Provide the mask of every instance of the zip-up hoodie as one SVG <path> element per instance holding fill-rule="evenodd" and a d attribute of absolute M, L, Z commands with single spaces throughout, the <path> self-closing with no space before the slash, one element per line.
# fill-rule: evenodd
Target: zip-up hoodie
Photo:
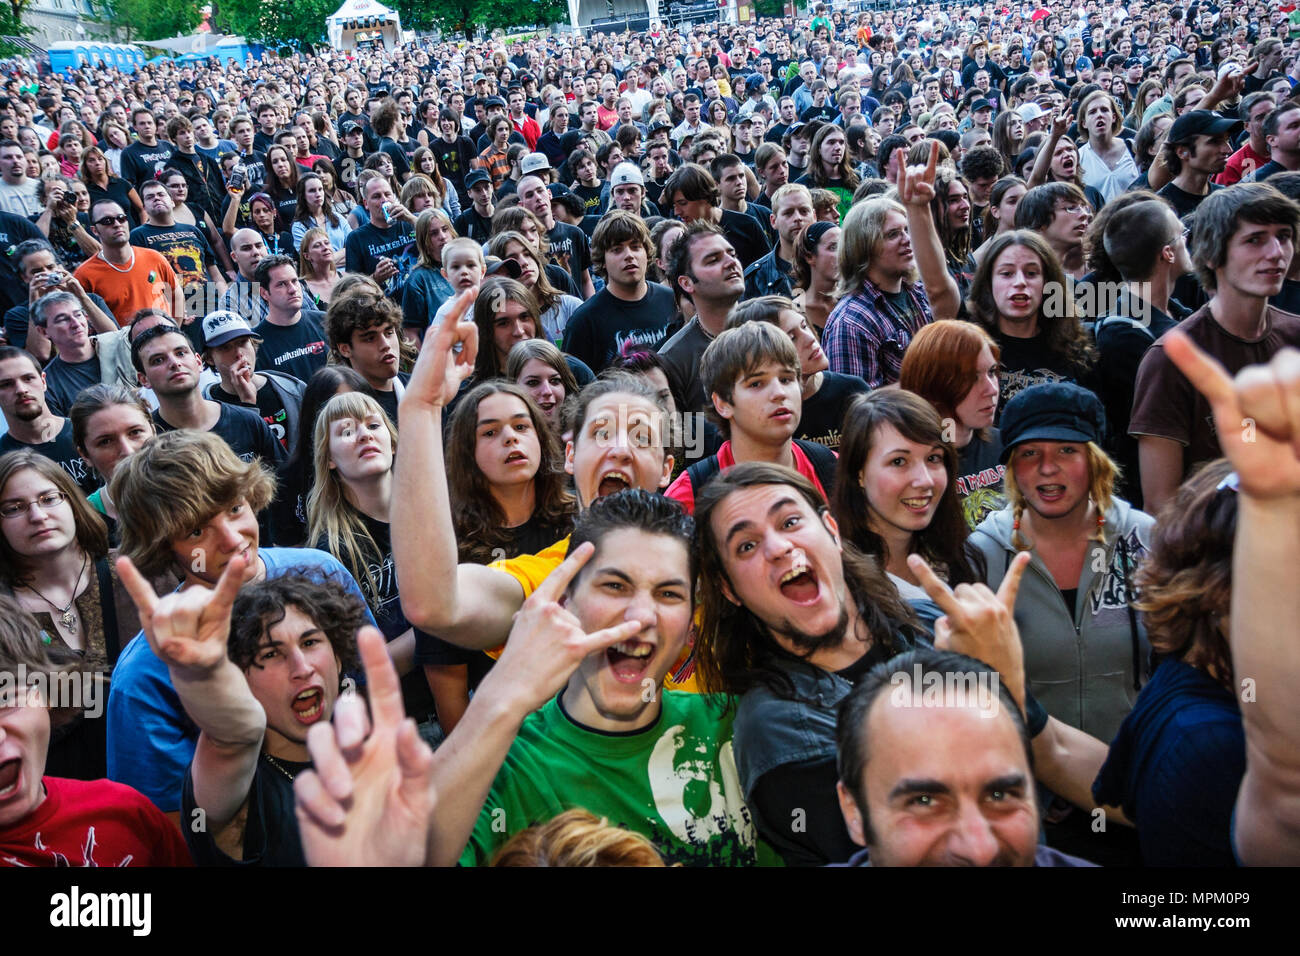
<path fill-rule="evenodd" d="M 1130 608 L 1137 568 L 1147 553 L 1154 518 L 1115 498 L 1106 516 L 1104 555 L 1099 542 L 1092 542 L 1078 582 L 1078 598 L 1073 615 L 1043 561 L 1035 551 L 1021 583 L 1014 613 L 1024 649 L 1027 688 L 1051 715 L 1106 742 L 1113 739 L 1137 698 L 1139 687 L 1135 685 L 1135 656 L 1139 664 L 1138 683 L 1148 676 L 1150 648 L 1138 613 Z M 1012 545 L 1013 509 L 1009 506 L 986 517 L 968 540 L 985 555 L 989 587 L 998 588 L 1016 551 Z"/>

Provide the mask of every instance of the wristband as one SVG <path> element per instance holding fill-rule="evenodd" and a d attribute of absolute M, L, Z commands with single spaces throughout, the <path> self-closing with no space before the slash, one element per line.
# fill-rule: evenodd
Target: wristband
<path fill-rule="evenodd" d="M 1045 728 L 1049 719 L 1049 714 L 1031 693 L 1026 688 L 1025 695 L 1025 715 L 1027 731 L 1031 739 L 1037 737 Z"/>

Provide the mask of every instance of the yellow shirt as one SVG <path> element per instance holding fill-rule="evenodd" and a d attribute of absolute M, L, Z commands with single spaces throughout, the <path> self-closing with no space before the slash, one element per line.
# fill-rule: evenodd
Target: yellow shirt
<path fill-rule="evenodd" d="M 570 538 L 566 536 L 540 552 L 492 562 L 488 567 L 509 574 L 517 580 L 523 589 L 525 598 L 531 595 L 548 575 L 562 563 L 568 551 Z M 693 636 L 665 679 L 665 689 L 698 693 L 694 672 Z M 495 659 L 499 657 L 504 645 L 486 652 Z"/>

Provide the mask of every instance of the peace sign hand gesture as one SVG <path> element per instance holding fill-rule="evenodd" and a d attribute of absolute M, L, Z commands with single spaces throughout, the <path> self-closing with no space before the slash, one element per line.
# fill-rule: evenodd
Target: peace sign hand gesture
<path fill-rule="evenodd" d="M 1031 559 L 1029 552 L 1022 552 L 1013 559 L 996 594 L 984 584 L 961 584 L 954 590 L 941 580 L 920 556 L 914 554 L 908 557 L 908 565 L 917 576 L 926 592 L 945 613 L 936 623 L 935 647 L 960 653 L 983 662 L 996 670 L 1013 698 L 1023 711 L 1025 698 L 1023 648 L 1014 618 L 1014 607 L 1023 574 Z"/>
<path fill-rule="evenodd" d="M 196 679 L 213 673 L 227 661 L 227 648 L 233 603 L 243 582 L 246 560 L 238 555 L 227 564 L 214 590 L 201 586 L 192 586 L 159 598 L 151 585 L 127 557 L 120 557 L 115 564 L 121 580 L 136 606 L 144 633 L 153 652 L 172 669 Z"/>

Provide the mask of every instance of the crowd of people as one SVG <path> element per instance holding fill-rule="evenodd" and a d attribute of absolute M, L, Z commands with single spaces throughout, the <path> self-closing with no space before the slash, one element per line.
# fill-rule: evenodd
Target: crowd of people
<path fill-rule="evenodd" d="M 1300 548 L 1300 11 L 1293 3 L 914 5 L 851 14 L 819 3 L 802 18 L 451 42 L 119 71 L 102 65 L 6 79 L 0 99 L 0 413 L 0 863 L 16 865 L 832 865 L 1236 866 L 1300 861 L 1297 593 L 1290 579 Z"/>

